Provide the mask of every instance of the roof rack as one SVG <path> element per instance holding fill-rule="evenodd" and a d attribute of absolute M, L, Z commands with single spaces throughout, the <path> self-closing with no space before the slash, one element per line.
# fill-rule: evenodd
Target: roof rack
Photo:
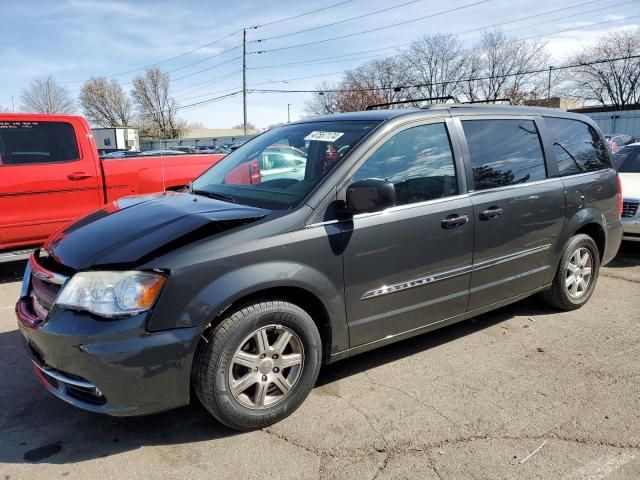
<path fill-rule="evenodd" d="M 417 102 L 430 101 L 443 101 L 443 103 L 449 100 L 452 100 L 457 103 L 458 101 L 455 97 L 448 95 L 450 96 L 430 97 L 420 98 L 407 100 L 388 102 L 376 104 L 367 105 L 364 110 L 372 110 L 379 107 L 411 103 Z"/>
<path fill-rule="evenodd" d="M 514 105 L 514 103 L 511 98 L 507 97 L 503 98 L 500 98 L 492 100 L 476 100 L 461 102 L 463 104 L 488 104 L 500 102 L 508 102 L 509 105 Z"/>

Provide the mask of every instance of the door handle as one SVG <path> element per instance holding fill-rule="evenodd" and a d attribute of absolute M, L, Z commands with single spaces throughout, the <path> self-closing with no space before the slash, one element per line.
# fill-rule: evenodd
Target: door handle
<path fill-rule="evenodd" d="M 488 209 L 480 213 L 479 218 L 480 216 L 480 220 L 489 220 L 494 219 L 498 217 L 503 214 L 504 210 L 499 207 L 493 206 Z"/>
<path fill-rule="evenodd" d="M 91 175 L 85 172 L 74 172 L 67 175 L 67 179 L 74 181 L 86 179 L 91 177 Z"/>
<path fill-rule="evenodd" d="M 441 223 L 442 228 L 447 229 L 451 229 L 459 227 L 465 224 L 469 221 L 469 217 L 466 215 L 462 215 L 460 216 L 456 214 L 452 214 L 443 219 Z"/>

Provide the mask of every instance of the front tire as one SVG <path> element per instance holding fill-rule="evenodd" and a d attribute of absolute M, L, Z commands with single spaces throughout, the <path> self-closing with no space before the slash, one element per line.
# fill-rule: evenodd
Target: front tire
<path fill-rule="evenodd" d="M 233 429 L 246 430 L 261 428 L 280 421 L 295 411 L 308 395 L 315 383 L 320 369 L 322 354 L 321 338 L 314 322 L 307 312 L 296 305 L 278 300 L 256 303 L 240 309 L 220 322 L 207 336 L 207 341 L 200 346 L 195 359 L 194 385 L 197 396 L 208 411 L 222 423 Z"/>
<path fill-rule="evenodd" d="M 570 238 L 564 250 L 552 284 L 551 288 L 542 294 L 543 299 L 550 305 L 559 309 L 567 311 L 578 309 L 587 302 L 593 293 L 598 277 L 600 265 L 600 256 L 597 246 L 592 238 L 585 234 L 579 234 Z"/>

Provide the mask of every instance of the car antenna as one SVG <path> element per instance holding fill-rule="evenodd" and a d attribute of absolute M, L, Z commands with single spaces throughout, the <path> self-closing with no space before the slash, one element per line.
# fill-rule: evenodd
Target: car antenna
<path fill-rule="evenodd" d="M 160 157 L 161 168 L 162 182 L 162 188 L 163 194 L 166 190 L 166 187 L 165 176 L 163 155 L 161 152 Z"/>

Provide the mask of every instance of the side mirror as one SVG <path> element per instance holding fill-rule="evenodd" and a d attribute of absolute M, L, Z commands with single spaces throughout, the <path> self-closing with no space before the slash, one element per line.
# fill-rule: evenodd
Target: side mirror
<path fill-rule="evenodd" d="M 392 183 L 384 180 L 376 179 L 363 179 L 355 182 L 348 186 L 346 193 L 346 209 L 349 214 L 367 213 L 380 211 L 396 205 L 395 187 Z"/>

